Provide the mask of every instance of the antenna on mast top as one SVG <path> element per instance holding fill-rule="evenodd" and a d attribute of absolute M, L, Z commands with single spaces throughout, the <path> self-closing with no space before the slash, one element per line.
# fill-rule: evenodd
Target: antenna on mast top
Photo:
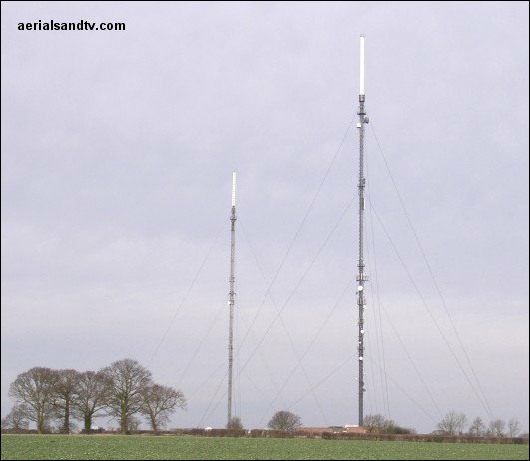
<path fill-rule="evenodd" d="M 232 189 L 232 207 L 235 207 L 236 187 L 236 172 L 233 172 Z"/>
<path fill-rule="evenodd" d="M 365 37 L 362 33 L 360 36 L 360 87 L 359 94 L 360 96 L 364 96 L 365 92 L 364 87 L 364 45 Z"/>

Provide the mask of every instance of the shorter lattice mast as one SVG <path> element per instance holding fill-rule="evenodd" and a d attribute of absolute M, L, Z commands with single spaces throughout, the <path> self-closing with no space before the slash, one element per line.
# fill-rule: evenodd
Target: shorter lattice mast
<path fill-rule="evenodd" d="M 227 424 L 231 424 L 232 416 L 233 378 L 233 327 L 234 317 L 235 295 L 234 287 L 235 283 L 235 234 L 236 212 L 236 202 L 235 198 L 236 192 L 236 172 L 233 172 L 232 190 L 231 225 L 231 249 L 230 272 L 230 277 L 229 281 L 230 285 L 229 294 L 229 329 L 228 360 L 228 401 Z"/>

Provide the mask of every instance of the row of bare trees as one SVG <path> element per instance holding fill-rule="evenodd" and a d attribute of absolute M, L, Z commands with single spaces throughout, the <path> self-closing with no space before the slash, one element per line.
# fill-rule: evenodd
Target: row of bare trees
<path fill-rule="evenodd" d="M 379 414 L 369 414 L 364 417 L 363 422 L 363 426 L 367 431 L 368 433 L 389 434 L 409 434 L 417 432 L 413 429 L 405 428 L 398 425 L 392 420 L 386 419 L 383 415 Z"/>
<path fill-rule="evenodd" d="M 437 426 L 437 432 L 448 435 L 468 435 L 473 436 L 508 437 L 517 437 L 521 431 L 521 426 L 519 421 L 514 418 L 510 419 L 507 424 L 501 419 L 497 419 L 491 420 L 487 425 L 479 416 L 474 419 L 469 427 L 467 427 L 468 420 L 465 414 L 454 411 L 447 413 Z"/>
<path fill-rule="evenodd" d="M 268 423 L 268 428 L 275 430 L 282 431 L 295 431 L 299 429 L 302 425 L 301 418 L 297 415 L 291 412 L 287 411 L 277 411 L 272 417 Z M 243 425 L 239 417 L 232 417 L 228 423 L 226 428 L 230 430 L 244 430 Z"/>
<path fill-rule="evenodd" d="M 155 433 L 169 421 L 170 415 L 178 408 L 185 409 L 186 401 L 182 392 L 171 387 L 154 383 L 150 371 L 133 359 L 122 359 L 96 372 L 92 371 L 81 372 L 71 369 L 56 370 L 42 367 L 35 367 L 18 375 L 9 390 L 9 395 L 16 402 L 10 413 L 2 421 L 2 425 L 16 429 L 28 429 L 30 420 L 35 423 L 39 433 L 47 432 L 48 423 L 52 420 L 60 420 L 60 433 L 72 433 L 72 419 L 83 421 L 85 433 L 91 432 L 93 418 L 99 416 L 110 416 L 119 421 L 121 433 L 126 434 L 136 419 L 134 415 L 139 414 L 145 418 Z"/>

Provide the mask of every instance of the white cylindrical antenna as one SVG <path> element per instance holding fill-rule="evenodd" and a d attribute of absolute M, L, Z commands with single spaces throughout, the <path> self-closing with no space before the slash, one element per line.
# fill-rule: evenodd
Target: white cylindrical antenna
<path fill-rule="evenodd" d="M 233 172 L 233 176 L 232 193 L 232 206 L 235 207 L 236 188 L 236 172 Z"/>
<path fill-rule="evenodd" d="M 366 94 L 365 93 L 364 84 L 364 42 L 365 38 L 363 34 L 360 37 L 360 90 L 359 94 L 362 95 Z"/>

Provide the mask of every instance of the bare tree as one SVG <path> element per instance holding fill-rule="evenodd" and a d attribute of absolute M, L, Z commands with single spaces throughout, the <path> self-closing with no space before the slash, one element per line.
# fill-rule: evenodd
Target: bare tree
<path fill-rule="evenodd" d="M 92 419 L 106 408 L 110 386 L 104 374 L 100 372 L 86 371 L 88 372 L 80 373 L 79 378 L 77 396 L 74 403 L 75 409 L 79 416 L 84 422 L 84 430 L 87 434 L 91 432 L 92 423 Z"/>
<path fill-rule="evenodd" d="M 440 423 L 438 423 L 437 428 L 441 431 L 448 435 L 462 435 L 467 421 L 467 418 L 465 414 L 452 411 L 446 414 Z"/>
<path fill-rule="evenodd" d="M 26 404 L 27 412 L 27 418 L 36 423 L 38 432 L 42 433 L 46 431 L 46 426 L 47 420 L 53 412 L 53 397 L 55 381 L 55 374 L 50 368 L 34 367 L 28 371 L 18 375 L 14 382 L 10 385 L 9 396 L 13 398 L 19 403 Z"/>
<path fill-rule="evenodd" d="M 494 437 L 505 437 L 505 423 L 503 420 L 499 419 L 495 419 L 489 423 L 488 430 L 488 435 Z"/>
<path fill-rule="evenodd" d="M 243 429 L 243 425 L 240 418 L 238 417 L 232 417 L 226 426 L 226 429 L 233 430 L 241 430 Z"/>
<path fill-rule="evenodd" d="M 365 427 L 368 433 L 382 433 L 384 428 L 388 424 L 384 416 L 380 414 L 369 414 L 364 417 L 363 422 L 363 427 Z"/>
<path fill-rule="evenodd" d="M 277 411 L 268 423 L 268 427 L 275 430 L 285 431 L 296 430 L 301 427 L 301 418 L 293 413 L 288 411 Z"/>
<path fill-rule="evenodd" d="M 29 429 L 28 411 L 28 407 L 24 404 L 15 404 L 11 410 L 6 417 L 2 419 L 1 424 L 2 429 L 10 429 L 17 432 Z"/>
<path fill-rule="evenodd" d="M 143 397 L 144 401 L 140 411 L 148 420 L 152 428 L 155 433 L 169 421 L 169 416 L 178 408 L 185 408 L 186 402 L 185 398 L 182 392 L 171 387 L 156 384 L 152 384 L 143 388 Z"/>
<path fill-rule="evenodd" d="M 52 397 L 52 403 L 58 414 L 58 418 L 62 421 L 59 429 L 60 433 L 68 434 L 71 433 L 71 418 L 75 417 L 74 413 L 75 407 L 74 403 L 77 396 L 80 373 L 73 369 L 64 369 L 62 370 L 54 370 L 55 379 L 54 390 Z"/>
<path fill-rule="evenodd" d="M 103 375 L 109 384 L 109 394 L 107 403 L 109 415 L 113 416 L 120 421 L 120 432 L 125 435 L 128 431 L 128 419 L 136 413 L 140 411 L 144 403 L 143 393 L 145 389 L 151 384 L 151 372 L 136 361 L 131 359 L 124 359 L 115 362 L 101 371 Z"/>
<path fill-rule="evenodd" d="M 516 437 L 520 434 L 521 428 L 520 422 L 515 418 L 511 418 L 508 422 L 508 433 L 510 437 Z"/>
<path fill-rule="evenodd" d="M 132 415 L 131 415 L 127 417 L 127 429 L 128 433 L 133 433 L 137 431 L 138 431 L 141 422 L 139 419 Z"/>
<path fill-rule="evenodd" d="M 486 427 L 484 423 L 480 417 L 476 417 L 469 428 L 469 435 L 474 436 L 481 436 L 485 435 L 486 431 Z"/>

